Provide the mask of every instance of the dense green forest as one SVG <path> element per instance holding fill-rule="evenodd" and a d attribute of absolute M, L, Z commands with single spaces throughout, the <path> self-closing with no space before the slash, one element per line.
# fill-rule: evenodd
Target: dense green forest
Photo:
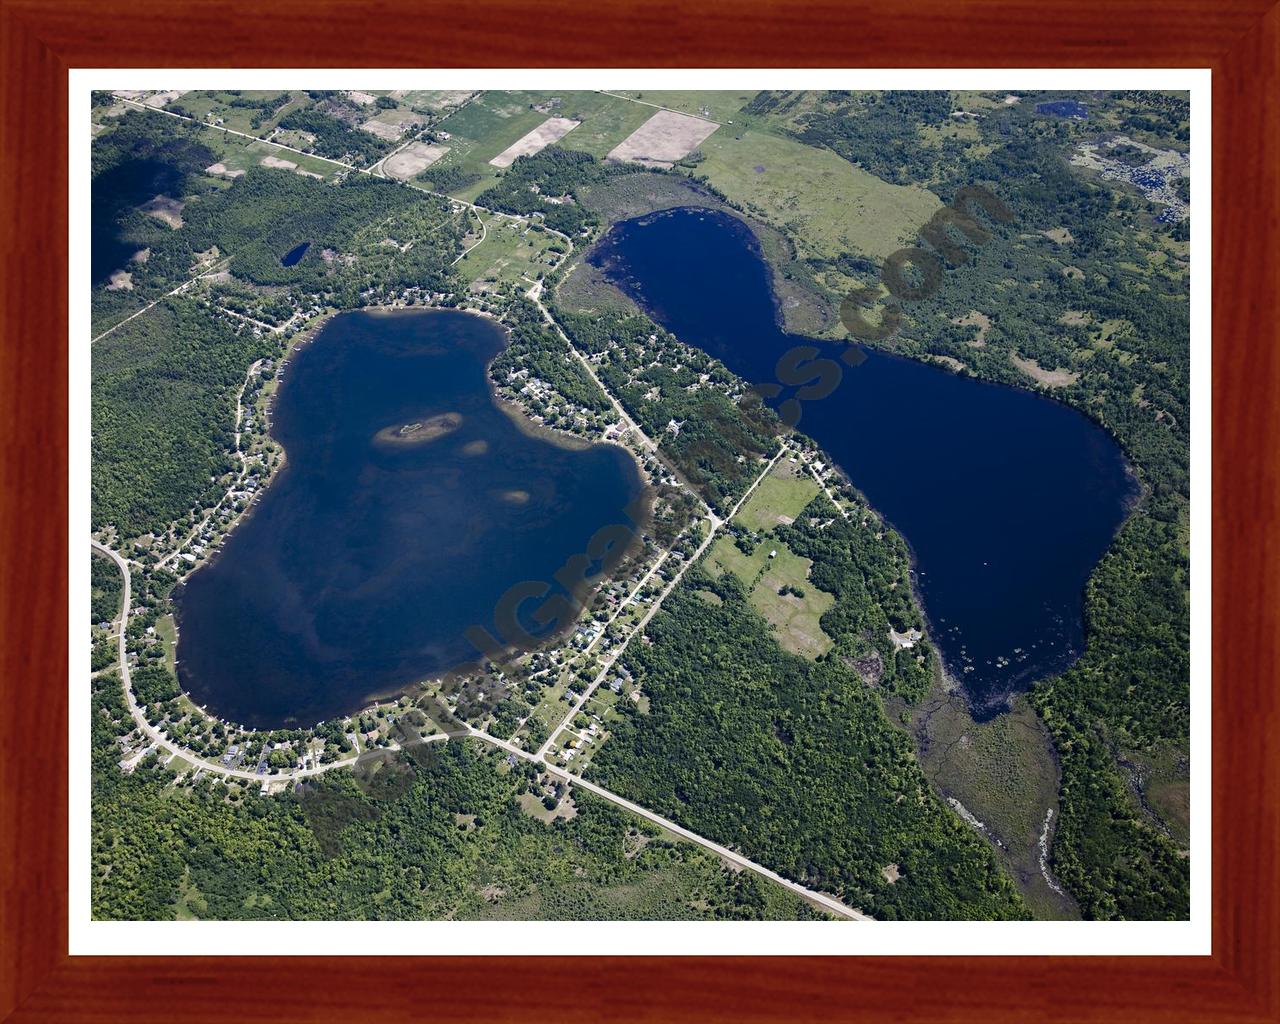
<path fill-rule="evenodd" d="M 140 261 L 131 260 L 135 253 L 162 249 L 174 230 L 137 208 L 157 195 L 182 196 L 209 186 L 199 184 L 204 168 L 218 160 L 197 126 L 184 127 L 182 122 L 132 110 L 115 119 L 112 130 L 95 140 L 91 150 L 92 188 L 91 215 L 92 246 L 93 314 L 95 329 L 117 322 L 178 282 L 163 259 Z M 132 282 L 129 289 L 103 287 L 111 273 L 127 267 Z"/>
<path fill-rule="evenodd" d="M 714 578 L 694 568 L 669 598 L 646 631 L 652 643 L 631 645 L 623 658 L 649 700 L 648 714 L 626 706 L 610 725 L 612 735 L 593 760 L 588 777 L 623 795 L 813 888 L 834 892 L 847 903 L 882 919 L 1000 919 L 1025 917 L 1022 900 L 982 839 L 943 807 L 928 785 L 905 735 L 885 721 L 878 698 L 840 656 L 811 661 L 783 652 L 731 573 Z"/>
<path fill-rule="evenodd" d="M 480 194 L 477 200 L 479 205 L 509 213 L 524 215 L 541 214 L 547 226 L 571 236 L 578 235 L 585 228 L 597 223 L 596 217 L 579 203 L 552 203 L 547 197 L 557 198 L 566 195 L 574 195 L 576 189 L 606 176 L 612 171 L 588 154 L 554 147 L 550 147 L 533 156 L 518 158 L 495 184 Z"/>
<path fill-rule="evenodd" d="M 130 727 L 118 676 L 110 673 L 93 681 L 93 916 L 98 919 L 283 919 L 300 920 L 488 918 L 551 919 L 812 919 L 819 916 L 797 897 L 749 872 L 731 872 L 713 856 L 687 843 L 678 842 L 604 801 L 577 791 L 567 794 L 522 762 L 511 768 L 500 753 L 475 742 L 457 741 L 413 747 L 405 756 L 375 755 L 353 771 L 331 772 L 282 797 L 206 781 L 172 789 L 173 775 L 149 757 L 130 775 L 119 770 L 116 736 Z M 550 824 L 521 809 L 522 798 L 538 812 L 559 808 Z"/>
<path fill-rule="evenodd" d="M 361 293 L 369 289 L 392 290 L 410 286 L 439 289 L 456 248 L 460 231 L 443 199 L 416 192 L 395 183 L 365 175 L 354 175 L 336 186 L 272 169 L 254 168 L 229 186 L 191 197 L 183 211 L 183 228 L 167 232 L 154 242 L 142 273 L 167 283 L 185 280 L 200 254 L 214 250 L 232 257 L 231 271 L 239 278 L 261 286 L 286 286 L 299 293 L 320 295 L 338 306 L 359 306 Z M 292 267 L 282 266 L 281 257 L 303 241 L 311 244 L 305 256 Z M 404 243 L 429 237 L 432 243 L 401 250 Z"/>
<path fill-rule="evenodd" d="M 217 480 L 236 466 L 232 454 L 236 396 L 251 362 L 274 351 L 275 344 L 231 327 L 227 321 L 182 298 L 168 299 L 95 344 L 92 365 L 92 521 L 94 530 L 113 523 L 123 538 L 166 529 L 196 508 L 207 506 L 222 492 Z"/>
<path fill-rule="evenodd" d="M 123 579 L 115 563 L 103 556 L 95 554 L 91 556 L 91 623 L 111 622 L 119 615 L 123 591 Z"/>
<path fill-rule="evenodd" d="M 923 182 L 948 202 L 966 185 L 983 184 L 1014 213 L 1008 228 L 968 205 L 986 239 L 948 229 L 941 286 L 921 301 L 903 304 L 904 324 L 897 337 L 877 343 L 906 355 L 947 357 L 977 376 L 1032 387 L 1025 366 L 1063 370 L 1052 393 L 1101 422 L 1124 447 L 1143 489 L 1139 504 L 1089 583 L 1086 596 L 1088 650 L 1074 668 L 1035 687 L 1032 700 L 1052 732 L 1062 765 L 1062 813 L 1052 863 L 1089 918 L 1186 917 L 1189 865 L 1177 852 L 1164 823 L 1143 806 L 1120 763 L 1129 754 L 1149 755 L 1163 744 L 1185 745 L 1189 727 L 1189 318 L 1186 225 L 1161 222 L 1160 209 L 1135 189 L 1097 181 L 1068 164 L 1076 146 L 1108 130 L 1142 133 L 1145 144 L 1184 149 L 1188 117 L 1186 97 L 1144 93 L 1090 95 L 1088 120 L 1062 119 L 1034 112 L 1035 95 L 984 113 L 974 122 L 980 140 L 926 139 L 926 131 L 940 131 L 958 104 L 942 94 L 897 94 L 831 94 L 822 111 L 795 115 L 791 128 L 800 140 L 829 148 L 889 180 Z M 867 267 L 853 259 L 843 266 L 814 265 L 864 284 L 871 283 Z M 989 317 L 989 328 L 954 324 L 973 310 Z"/>
<path fill-rule="evenodd" d="M 305 132 L 315 137 L 312 149 L 316 154 L 360 166 L 375 163 L 394 148 L 393 144 L 368 132 L 357 130 L 315 109 L 293 110 L 280 120 L 279 128 Z"/>

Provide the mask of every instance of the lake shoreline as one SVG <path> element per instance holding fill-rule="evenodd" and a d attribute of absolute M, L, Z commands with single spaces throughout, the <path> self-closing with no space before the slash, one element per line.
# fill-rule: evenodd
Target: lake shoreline
<path fill-rule="evenodd" d="M 913 356 L 867 345 L 867 370 L 839 375 L 840 399 L 812 400 L 796 429 L 816 441 L 842 476 L 887 525 L 906 542 L 912 568 L 912 593 L 951 684 L 964 694 L 976 718 L 987 718 L 1006 710 L 1012 696 L 1068 669 L 1086 651 L 1089 638 L 1083 617 L 1088 581 L 1140 502 L 1132 461 L 1112 431 L 1079 408 L 1040 388 L 954 373 Z M 813 346 L 841 351 L 850 342 L 799 336 L 786 331 L 770 262 L 749 225 L 734 213 L 687 205 L 620 222 L 585 255 L 651 317 L 662 310 L 662 326 L 748 382 L 773 380 L 775 361 Z M 854 434 L 878 437 L 891 422 L 899 445 L 851 446 Z M 963 596 L 969 585 L 984 587 L 985 613 Z M 912 452 L 910 471 L 892 453 L 903 444 Z M 903 415 L 903 403 L 915 401 L 920 415 Z"/>
<path fill-rule="evenodd" d="M 453 307 L 388 305 L 326 311 L 293 338 L 278 362 L 276 387 L 267 402 L 266 434 L 281 456 L 249 505 L 231 523 L 216 547 L 177 584 L 173 597 L 175 623 L 181 618 L 185 586 L 201 569 L 217 561 L 233 530 L 252 518 L 257 505 L 288 467 L 287 450 L 275 432 L 275 406 L 289 372 L 279 372 L 286 360 L 296 357 L 338 317 L 357 312 L 380 317 L 408 313 L 465 313 L 486 319 L 502 329 L 502 345 L 481 364 L 489 401 L 523 435 L 567 451 L 584 452 L 604 445 L 627 453 L 627 472 L 633 476 L 639 492 L 626 509 L 644 508 L 641 521 L 632 525 L 626 516 L 628 529 L 634 529 L 634 537 L 614 570 L 595 581 L 573 620 L 549 634 L 537 637 L 535 645 L 506 645 L 503 657 L 509 659 L 558 644 L 580 626 L 594 596 L 602 588 L 623 577 L 643 545 L 641 537 L 652 521 L 654 496 L 641 463 L 631 451 L 617 442 L 583 438 L 534 421 L 520 403 L 500 396 L 490 373 L 493 362 L 510 344 L 510 329 L 497 317 L 485 311 Z M 428 691 L 436 680 L 463 681 L 478 674 L 487 658 L 479 654 L 431 674 L 429 681 L 419 678 L 380 688 L 347 703 L 346 710 L 322 717 L 321 721 L 339 720 L 358 713 L 373 703 L 384 703 Z M 235 728 L 255 729 L 311 727 L 310 716 L 292 716 L 267 724 L 250 725 L 221 716 L 211 698 L 200 699 L 179 681 L 181 694 L 208 718 Z M 527 492 L 507 490 L 500 499 L 517 507 L 527 502 Z M 268 718 L 254 719 L 265 724 Z"/>

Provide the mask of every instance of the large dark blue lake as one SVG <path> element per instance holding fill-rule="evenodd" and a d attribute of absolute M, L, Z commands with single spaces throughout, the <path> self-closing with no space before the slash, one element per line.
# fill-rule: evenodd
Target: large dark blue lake
<path fill-rule="evenodd" d="M 872 504 L 907 538 L 916 562 L 918 588 L 935 639 L 951 674 L 963 683 L 976 714 L 986 717 L 1005 707 L 1007 696 L 1071 664 L 1084 648 L 1083 599 L 1086 579 L 1113 539 L 1135 491 L 1120 449 L 1106 432 L 1079 412 L 1032 392 L 968 379 L 916 361 L 870 351 L 862 365 L 846 368 L 839 388 L 827 398 L 805 403 L 798 429 L 819 442 Z M 737 218 L 704 210 L 682 209 L 615 225 L 590 259 L 680 339 L 704 349 L 750 383 L 776 383 L 778 357 L 799 344 L 813 344 L 838 357 L 838 344 L 799 338 L 780 331 L 766 266 L 749 229 Z"/>
<path fill-rule="evenodd" d="M 641 493 L 641 479 L 632 458 L 614 445 L 572 449 L 530 433 L 493 402 L 485 366 L 505 345 L 505 333 L 491 321 L 457 311 L 405 311 L 339 315 L 293 357 L 277 396 L 271 430 L 287 451 L 287 464 L 212 562 L 191 575 L 179 593 L 179 677 L 186 692 L 225 718 L 255 726 L 306 724 L 360 708 L 369 697 L 389 693 L 477 658 L 464 633 L 473 624 L 493 629 L 496 604 L 508 587 L 525 580 L 548 581 L 603 526 L 630 522 L 622 510 Z"/>

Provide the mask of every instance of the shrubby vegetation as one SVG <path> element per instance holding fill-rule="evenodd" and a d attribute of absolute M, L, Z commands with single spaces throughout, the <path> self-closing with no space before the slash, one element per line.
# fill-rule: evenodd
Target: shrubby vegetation
<path fill-rule="evenodd" d="M 982 839 L 943 807 L 926 782 L 905 735 L 885 722 L 879 701 L 840 656 L 811 661 L 784 652 L 748 603 L 741 584 L 729 572 L 715 579 L 693 568 L 647 629 L 652 644 L 631 644 L 623 658 L 650 701 L 647 715 L 623 701 L 609 741 L 596 753 L 589 776 L 625 796 L 809 886 L 838 894 L 845 902 L 882 919 L 996 919 L 1025 917 L 1022 900 Z M 705 601 L 697 591 L 715 593 L 720 604 Z"/>
<path fill-rule="evenodd" d="M 612 179 L 634 175 L 637 165 L 604 163 L 585 152 L 551 146 L 532 156 L 518 158 L 501 176 L 498 181 L 477 198 L 477 204 L 506 212 L 523 215 L 540 214 L 548 227 L 571 236 L 579 235 L 586 229 L 600 225 L 600 218 L 590 204 L 583 202 L 584 194 L 590 187 Z"/>
<path fill-rule="evenodd" d="M 798 140 L 812 145 L 829 148 L 881 178 L 901 186 L 930 181 L 936 165 L 957 162 L 967 147 L 956 139 L 946 139 L 941 150 L 921 145 L 917 132 L 918 126 L 945 123 L 952 109 L 951 96 L 945 91 L 894 91 L 826 94 L 829 104 L 802 117 L 803 128 L 797 132 Z"/>

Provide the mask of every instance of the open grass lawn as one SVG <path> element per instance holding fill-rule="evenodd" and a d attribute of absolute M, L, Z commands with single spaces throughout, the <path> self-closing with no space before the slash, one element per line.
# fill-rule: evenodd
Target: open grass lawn
<path fill-rule="evenodd" d="M 780 645 L 786 650 L 813 659 L 833 647 L 833 640 L 823 632 L 819 624 L 820 617 L 835 603 L 832 595 L 820 590 L 809 581 L 810 560 L 796 555 L 783 545 L 778 545 L 776 557 L 769 560 L 765 572 L 751 592 L 748 602 L 773 625 Z M 803 598 L 792 592 L 779 593 L 786 586 L 802 591 Z"/>
<path fill-rule="evenodd" d="M 775 226 L 787 226 L 799 241 L 803 253 L 832 259 L 848 252 L 882 259 L 908 242 L 942 204 L 938 198 L 923 188 L 891 185 L 829 151 L 815 148 L 765 131 L 722 128 L 699 146 L 706 158 L 697 168 L 719 189 Z"/>
<path fill-rule="evenodd" d="M 771 472 L 757 487 L 736 518 L 743 525 L 754 531 L 761 532 L 769 530 L 781 523 L 791 523 L 820 491 L 819 485 L 799 464 L 783 459 L 777 462 Z"/>
<path fill-rule="evenodd" d="M 712 545 L 706 557 L 708 570 L 716 576 L 728 571 L 737 576 L 742 583 L 749 588 L 753 586 L 768 560 L 768 553 L 772 549 L 768 541 L 757 546 L 754 552 L 749 555 L 743 553 L 729 536 L 721 535 Z"/>
<path fill-rule="evenodd" d="M 164 645 L 166 666 L 171 673 L 175 671 L 175 656 L 177 636 L 173 615 L 164 615 L 156 621 L 156 633 Z"/>

